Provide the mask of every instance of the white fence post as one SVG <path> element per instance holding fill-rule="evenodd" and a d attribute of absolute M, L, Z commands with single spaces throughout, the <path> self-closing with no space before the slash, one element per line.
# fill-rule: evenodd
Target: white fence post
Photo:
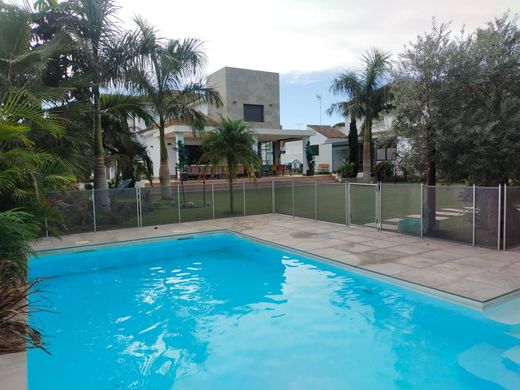
<path fill-rule="evenodd" d="M 275 184 L 273 179 L 272 182 L 272 213 L 275 214 Z"/>
<path fill-rule="evenodd" d="M 214 188 L 214 183 L 211 183 L 212 202 L 212 219 L 215 219 L 215 205 Z"/>
<path fill-rule="evenodd" d="M 314 184 L 314 198 L 315 208 L 315 222 L 317 222 L 317 182 L 315 179 Z"/>
<path fill-rule="evenodd" d="M 294 180 L 292 180 L 292 216 L 295 217 L 295 195 Z"/>
<path fill-rule="evenodd" d="M 501 219 L 501 198 L 502 194 L 501 193 L 501 188 L 502 190 L 501 184 L 499 184 L 498 189 L 498 206 L 497 219 L 498 223 L 497 230 L 497 250 L 500 251 L 500 237 Z"/>
<path fill-rule="evenodd" d="M 351 185 L 349 180 L 347 187 L 348 187 L 348 197 L 347 204 L 348 208 L 347 217 L 347 225 L 350 226 L 351 222 Z"/>
<path fill-rule="evenodd" d="M 378 190 L 379 182 L 375 182 L 377 183 L 374 186 L 375 194 L 375 198 L 374 213 L 376 229 L 379 230 L 379 225 L 378 210 L 379 206 L 378 197 Z"/>
<path fill-rule="evenodd" d="M 243 187 L 243 215 L 246 216 L 246 196 L 245 181 L 242 181 Z"/>
<path fill-rule="evenodd" d="M 139 204 L 139 191 L 138 187 L 133 187 L 135 188 L 136 204 L 137 223 L 137 227 L 140 227 L 140 221 Z"/>
<path fill-rule="evenodd" d="M 504 211 L 503 216 L 503 250 L 506 250 L 506 244 L 507 224 L 507 184 L 504 184 L 504 203 L 503 207 Z"/>
<path fill-rule="evenodd" d="M 423 198 L 424 194 L 424 185 L 422 182 L 420 185 L 420 238 L 423 238 L 424 226 L 424 214 L 423 216 L 424 202 Z"/>
<path fill-rule="evenodd" d="M 472 218 L 472 246 L 475 246 L 476 238 L 476 185 L 474 184 L 473 183 L 472 196 L 473 213 Z"/>
<path fill-rule="evenodd" d="M 379 181 L 379 220 L 379 231 L 382 231 L 382 183 L 383 182 Z"/>
<path fill-rule="evenodd" d="M 94 232 L 98 231 L 97 230 L 96 221 L 96 212 L 95 195 L 95 191 L 93 187 L 92 189 L 92 197 L 93 215 L 93 224 Z"/>
<path fill-rule="evenodd" d="M 177 191 L 178 209 L 178 222 L 181 223 L 181 211 L 180 194 L 180 188 L 178 183 L 177 186 Z"/>
<path fill-rule="evenodd" d="M 345 225 L 348 226 L 348 195 L 347 182 L 346 180 L 344 184 L 345 202 Z"/>

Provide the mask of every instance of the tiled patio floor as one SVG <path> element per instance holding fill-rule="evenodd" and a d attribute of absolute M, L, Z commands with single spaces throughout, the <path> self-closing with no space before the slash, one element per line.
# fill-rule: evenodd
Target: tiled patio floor
<path fill-rule="evenodd" d="M 262 215 L 146 227 L 78 234 L 65 236 L 60 239 L 46 238 L 33 247 L 37 250 L 50 249 L 72 246 L 205 231 L 219 229 L 227 229 L 324 257 L 367 270 L 457 295 L 480 302 L 485 302 L 520 289 L 520 251 L 499 252 L 491 249 L 475 248 L 465 245 L 444 241 L 411 237 L 389 232 L 379 232 L 373 229 L 352 227 L 275 214 Z"/>

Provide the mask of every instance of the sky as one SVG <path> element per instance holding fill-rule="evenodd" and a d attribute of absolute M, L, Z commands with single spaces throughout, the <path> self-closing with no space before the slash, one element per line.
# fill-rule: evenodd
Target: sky
<path fill-rule="evenodd" d="M 320 124 L 320 109 L 316 93 L 322 96 L 322 124 L 333 124 L 343 119 L 336 116 L 330 117 L 325 112 L 331 103 L 342 100 L 331 95 L 329 88 L 334 77 L 346 69 L 358 69 L 361 55 L 369 49 L 374 47 L 390 52 L 394 61 L 405 45 L 430 28 L 434 17 L 439 22 L 452 22 L 451 27 L 455 33 L 465 26 L 466 31 L 471 31 L 509 10 L 513 13 L 520 13 L 520 0 L 274 0 L 194 0 L 186 1 L 164 0 L 119 0 L 120 9 L 119 16 L 124 25 L 130 29 L 134 15 L 139 15 L 155 25 L 161 35 L 168 38 L 195 37 L 205 42 L 205 50 L 208 57 L 207 74 L 226 66 L 239 67 L 276 72 L 280 73 L 281 121 L 284 128 L 297 128 L 305 124 Z"/>

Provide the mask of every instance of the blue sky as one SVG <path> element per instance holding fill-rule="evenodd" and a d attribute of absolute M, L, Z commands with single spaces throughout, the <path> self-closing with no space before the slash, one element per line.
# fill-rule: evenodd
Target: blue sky
<path fill-rule="evenodd" d="M 332 103 L 340 101 L 340 98 L 332 95 L 329 90 L 332 81 L 341 70 L 332 70 L 319 72 L 295 73 L 282 74 L 280 77 L 280 93 L 281 121 L 283 128 L 290 129 L 304 128 L 308 124 L 320 124 L 320 115 L 319 102 L 316 96 L 318 94 L 322 96 L 322 124 L 328 124 L 332 125 L 343 121 L 343 118 L 337 115 L 329 116 L 326 111 Z"/>

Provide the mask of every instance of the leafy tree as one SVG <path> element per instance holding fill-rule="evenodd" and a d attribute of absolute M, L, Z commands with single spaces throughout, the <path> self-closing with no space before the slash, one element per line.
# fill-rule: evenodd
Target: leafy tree
<path fill-rule="evenodd" d="M 332 83 L 331 90 L 334 94 L 340 95 L 341 94 L 347 96 L 347 101 L 339 103 L 331 108 L 347 113 L 351 113 L 355 117 L 364 117 L 363 134 L 363 177 L 366 182 L 370 182 L 371 167 L 372 124 L 374 120 L 378 118 L 381 113 L 389 109 L 390 93 L 388 82 L 389 68 L 390 70 L 389 54 L 373 49 L 365 54 L 362 60 L 365 68 L 360 72 L 349 70 L 339 75 Z"/>
<path fill-rule="evenodd" d="M 128 85 L 147 99 L 147 104 L 152 113 L 154 125 L 159 129 L 160 145 L 160 163 L 159 174 L 163 198 L 171 198 L 170 179 L 165 133 L 165 129 L 170 122 L 178 121 L 189 124 L 195 131 L 203 130 L 206 124 L 206 117 L 194 108 L 195 104 L 206 102 L 217 106 L 221 104 L 220 96 L 216 90 L 206 87 L 200 78 L 200 74 L 206 61 L 201 42 L 195 39 L 175 40 L 165 40 L 157 36 L 156 31 L 143 20 L 137 18 L 139 50 L 142 54 L 136 59 L 134 68 L 129 71 L 127 79 Z"/>
<path fill-rule="evenodd" d="M 144 99 L 141 97 L 118 93 L 101 95 L 101 119 L 103 130 L 103 141 L 108 163 L 114 166 L 116 171 L 116 187 L 120 180 L 131 179 L 130 186 L 133 186 L 137 180 L 144 176 L 151 181 L 153 174 L 153 164 L 148 154 L 147 147 L 137 140 L 137 135 L 129 126 L 129 121 L 133 118 L 137 117 L 142 119 L 147 123 L 151 123 L 151 118 L 144 106 Z"/>
<path fill-rule="evenodd" d="M 410 45 L 400 57 L 392 89 L 394 97 L 394 126 L 398 134 L 409 147 L 405 156 L 419 172 L 426 174 L 427 184 L 431 186 L 435 185 L 437 176 L 450 181 L 469 181 L 476 184 L 492 186 L 517 180 L 520 176 L 520 134 L 518 130 L 520 123 L 520 32 L 517 19 L 506 14 L 472 33 L 455 38 L 451 36 L 447 25 L 433 26 L 432 30 Z M 497 194 L 493 192 L 481 193 L 480 204 L 489 203 L 488 214 L 479 219 L 488 222 L 490 228 L 496 229 L 496 214 Z M 435 189 L 429 186 L 427 194 L 429 229 L 435 228 Z M 520 215 L 511 202 L 507 203 L 509 223 L 520 227 Z"/>
<path fill-rule="evenodd" d="M 442 174 L 448 180 L 468 180 L 476 184 L 492 186 L 520 179 L 520 73 L 520 28 L 517 19 L 506 14 L 460 40 L 456 51 L 450 58 L 450 64 L 446 79 L 446 87 L 443 101 L 446 111 L 446 126 L 442 127 L 439 139 L 443 147 L 438 159 L 438 163 Z"/>
<path fill-rule="evenodd" d="M 233 192 L 233 181 L 237 176 L 238 166 L 242 165 L 246 174 L 251 177 L 254 176 L 256 170 L 261 169 L 261 161 L 259 155 L 252 149 L 255 142 L 255 135 L 253 130 L 250 125 L 241 120 L 232 120 L 221 117 L 219 123 L 207 135 L 202 144 L 202 149 L 203 153 L 200 160 L 204 163 L 209 163 L 216 167 L 220 165 L 226 165 L 225 173 L 228 179 L 229 187 L 229 202 L 230 213 L 234 213 Z"/>
<path fill-rule="evenodd" d="M 437 176 L 437 169 L 438 151 L 443 148 L 440 135 L 441 130 L 446 124 L 446 79 L 453 52 L 456 48 L 450 38 L 450 32 L 446 24 L 438 26 L 434 23 L 431 32 L 417 37 L 417 41 L 410 44 L 399 57 L 398 65 L 393 76 L 394 80 L 392 84 L 393 104 L 395 108 L 393 112 L 394 117 L 393 126 L 398 136 L 406 139 L 408 147 L 406 151 L 408 159 L 415 162 L 415 168 L 426 175 L 426 185 L 435 187 Z M 435 188 L 428 186 L 427 197 L 428 228 L 432 230 L 435 226 Z"/>

